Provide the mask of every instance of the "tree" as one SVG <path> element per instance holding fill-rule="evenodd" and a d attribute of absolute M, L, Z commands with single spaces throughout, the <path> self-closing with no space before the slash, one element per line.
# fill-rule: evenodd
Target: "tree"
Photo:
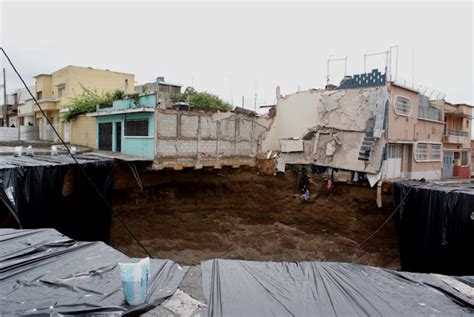
<path fill-rule="evenodd" d="M 192 87 L 187 87 L 184 93 L 174 94 L 176 95 L 171 96 L 171 101 L 176 103 L 177 102 L 187 102 L 193 107 L 201 109 L 213 109 L 217 110 L 228 111 L 232 110 L 232 106 L 217 96 L 206 92 L 198 92 Z"/>

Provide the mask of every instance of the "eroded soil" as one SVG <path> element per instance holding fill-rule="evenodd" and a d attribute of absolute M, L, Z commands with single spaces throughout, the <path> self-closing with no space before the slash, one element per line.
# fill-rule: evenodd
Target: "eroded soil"
<path fill-rule="evenodd" d="M 292 173 L 277 176 L 259 175 L 253 170 L 223 170 L 218 172 L 194 171 L 163 171 L 146 176 L 143 182 L 153 184 L 141 190 L 136 187 L 114 191 L 114 217 L 112 225 L 111 245 L 130 256 L 146 256 L 145 252 L 133 239 L 118 219 L 122 221 L 153 257 L 171 259 L 183 264 L 197 264 L 203 260 L 214 258 L 287 261 L 316 260 L 350 262 L 398 269 L 399 265 L 398 244 L 393 220 L 363 246 L 358 244 L 364 240 L 386 219 L 393 209 L 391 195 L 384 195 L 384 208 L 378 209 L 375 203 L 375 190 L 365 186 L 338 184 L 329 196 L 321 183 L 320 189 L 313 185 L 311 202 L 304 203 L 296 194 L 297 175 Z M 116 173 L 116 183 L 133 183 L 134 179 L 127 173 Z M 319 197 L 314 197 L 319 190 Z"/>

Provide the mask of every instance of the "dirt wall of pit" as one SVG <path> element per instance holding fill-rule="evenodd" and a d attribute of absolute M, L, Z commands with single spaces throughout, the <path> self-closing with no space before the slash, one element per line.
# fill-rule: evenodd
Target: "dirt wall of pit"
<path fill-rule="evenodd" d="M 393 209 L 392 195 L 384 194 L 384 208 L 378 209 L 375 203 L 375 189 L 359 185 L 337 184 L 332 193 L 328 195 L 324 189 L 324 184 L 313 186 L 311 201 L 305 203 L 296 195 L 297 177 L 295 173 L 272 175 L 258 175 L 254 169 L 232 169 L 215 171 L 193 170 L 151 172 L 142 170 L 139 175 L 144 188 L 139 190 L 136 180 L 126 165 L 115 169 L 115 191 L 113 199 L 114 213 L 111 234 L 111 245 L 130 256 L 145 257 L 145 252 L 127 231 L 126 226 L 154 258 L 170 258 L 184 264 L 196 264 L 203 260 L 214 258 L 287 261 L 317 260 L 349 262 L 393 268 L 399 268 L 398 244 L 394 221 L 390 223 L 365 244 L 358 244 L 366 238 L 383 222 Z"/>

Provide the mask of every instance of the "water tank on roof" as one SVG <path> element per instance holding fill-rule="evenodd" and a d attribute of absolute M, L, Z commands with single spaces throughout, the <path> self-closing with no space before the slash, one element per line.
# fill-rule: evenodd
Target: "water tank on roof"
<path fill-rule="evenodd" d="M 165 80 L 164 76 L 158 76 L 157 78 L 156 76 L 156 81 L 159 82 L 164 82 Z"/>

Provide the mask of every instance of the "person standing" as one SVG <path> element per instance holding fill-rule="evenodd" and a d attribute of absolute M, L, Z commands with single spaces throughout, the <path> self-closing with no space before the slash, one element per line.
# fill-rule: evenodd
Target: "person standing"
<path fill-rule="evenodd" d="M 307 169 L 304 167 L 303 166 L 302 170 L 298 186 L 299 192 L 303 195 L 303 199 L 308 202 L 310 193 L 309 192 L 309 177 L 307 173 Z"/>

